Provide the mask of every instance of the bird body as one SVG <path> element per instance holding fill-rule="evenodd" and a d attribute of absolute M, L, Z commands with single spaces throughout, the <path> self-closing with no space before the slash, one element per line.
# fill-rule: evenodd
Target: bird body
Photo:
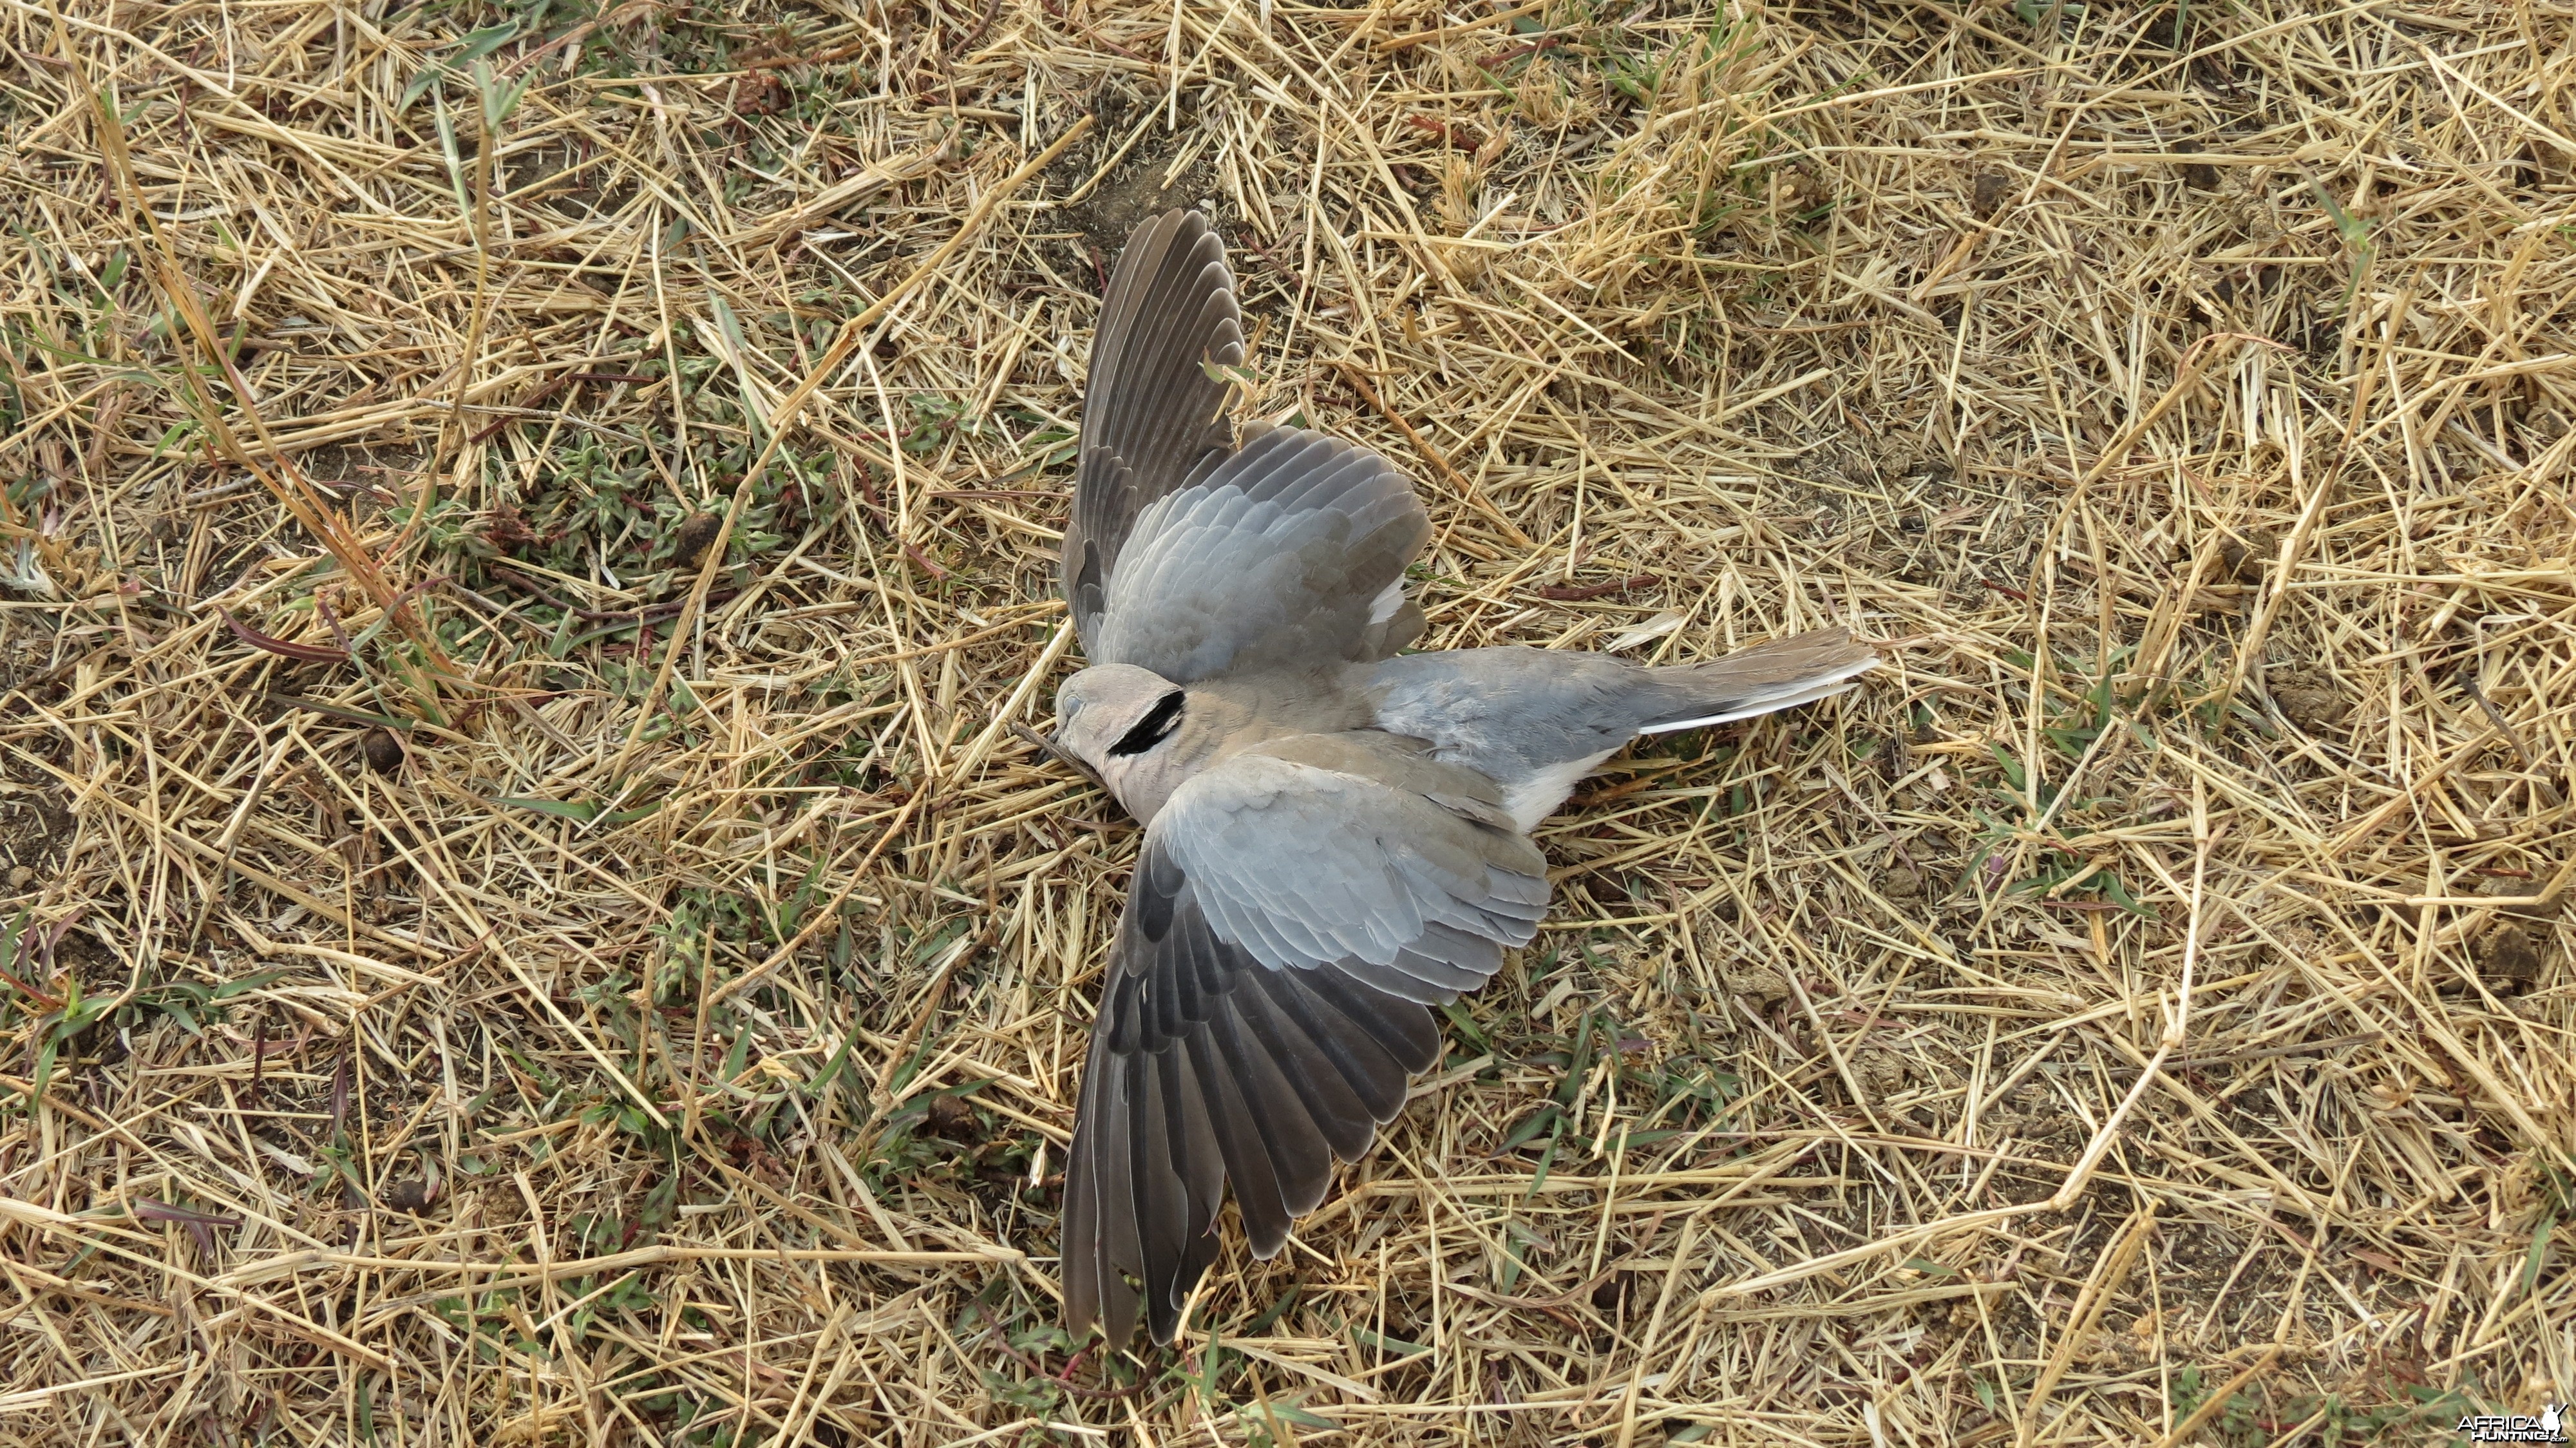
<path fill-rule="evenodd" d="M 1438 1063 L 1441 1040 L 1428 1009 L 1482 985 L 1535 932 L 1548 904 L 1545 861 L 1527 835 L 1587 773 L 1638 735 L 1747 718 L 1843 692 L 1876 658 L 1837 629 L 1796 635 L 1699 664 L 1654 668 L 1600 655 L 1515 647 L 1399 653 L 1422 633 L 1423 615 L 1403 594 L 1404 570 L 1430 541 L 1429 518 L 1408 481 L 1377 454 L 1302 428 L 1254 424 L 1237 440 L 1221 409 L 1244 344 L 1221 242 L 1199 215 L 1174 211 L 1139 228 L 1111 280 L 1097 332 L 1063 572 L 1065 594 L 1090 662 L 1059 689 L 1053 750 L 1089 769 L 1146 830 L 1097 1017 L 1067 1169 L 1062 1248 L 1067 1325 L 1125 1341 L 1141 1308 L 1157 1341 L 1175 1333 L 1183 1300 L 1215 1257 L 1217 1214 L 1230 1183 L 1255 1255 L 1277 1252 L 1294 1217 L 1321 1203 L 1335 1159 L 1356 1159 L 1403 1104 L 1408 1077 Z"/>

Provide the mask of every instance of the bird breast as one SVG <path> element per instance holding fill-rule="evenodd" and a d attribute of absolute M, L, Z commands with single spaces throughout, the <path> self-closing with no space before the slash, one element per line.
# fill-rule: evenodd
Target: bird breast
<path fill-rule="evenodd" d="M 1278 738 L 1370 727 L 1370 714 L 1364 698 L 1334 674 L 1266 673 L 1206 680 L 1190 686 L 1181 723 L 1160 746 L 1127 762 L 1117 777 L 1107 780 L 1123 806 L 1142 824 L 1148 824 L 1175 790 L 1197 774 L 1246 749 Z"/>

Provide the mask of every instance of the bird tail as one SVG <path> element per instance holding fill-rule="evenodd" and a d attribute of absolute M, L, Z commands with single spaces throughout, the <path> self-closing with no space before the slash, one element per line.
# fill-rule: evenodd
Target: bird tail
<path fill-rule="evenodd" d="M 1643 725 L 1640 732 L 1651 734 L 1741 720 L 1823 699 L 1852 689 L 1858 676 L 1879 664 L 1874 651 L 1850 638 L 1847 630 L 1837 627 L 1807 632 L 1737 651 L 1712 662 L 1654 669 L 1653 677 L 1669 698 L 1668 712 Z"/>

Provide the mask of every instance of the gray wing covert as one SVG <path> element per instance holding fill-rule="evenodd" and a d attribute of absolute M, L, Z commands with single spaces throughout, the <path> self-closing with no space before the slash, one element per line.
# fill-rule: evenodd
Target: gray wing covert
<path fill-rule="evenodd" d="M 1150 220 L 1131 237 L 1105 294 L 1086 387 L 1074 502 L 1064 541 L 1060 581 L 1089 660 L 1136 664 L 1183 683 L 1229 669 L 1375 661 L 1417 638 L 1422 616 L 1402 595 L 1403 570 L 1429 541 L 1430 523 L 1408 480 L 1375 453 L 1299 429 L 1250 427 L 1239 451 L 1223 410 L 1228 385 L 1211 368 L 1240 365 L 1245 356 L 1238 305 L 1221 238 L 1197 212 L 1175 211 Z"/>
<path fill-rule="evenodd" d="M 1421 615 L 1403 597 L 1404 570 L 1430 539 L 1430 520 L 1409 480 L 1375 453 L 1306 429 L 1275 427 L 1254 430 L 1244 447 L 1183 488 L 1149 505 L 1137 519 L 1108 583 L 1106 606 L 1086 646 L 1093 661 L 1135 664 L 1182 684 L 1224 672 L 1380 660 L 1419 635 Z"/>
<path fill-rule="evenodd" d="M 1437 1063 L 1441 1039 L 1426 1007 L 1481 984 L 1499 965 L 1502 950 L 1529 940 L 1547 902 L 1543 860 L 1501 813 L 1491 782 L 1382 734 L 1289 738 L 1230 760 L 1182 787 L 1149 829 L 1109 967 L 1067 1169 L 1062 1251 L 1067 1323 L 1077 1335 L 1097 1320 L 1114 1344 L 1132 1332 L 1140 1301 L 1157 1341 L 1172 1337 L 1183 1300 L 1214 1258 L 1213 1224 L 1230 1180 L 1255 1254 L 1267 1258 L 1284 1243 L 1292 1218 L 1321 1203 L 1335 1159 L 1355 1159 L 1402 1106 L 1407 1078 Z"/>

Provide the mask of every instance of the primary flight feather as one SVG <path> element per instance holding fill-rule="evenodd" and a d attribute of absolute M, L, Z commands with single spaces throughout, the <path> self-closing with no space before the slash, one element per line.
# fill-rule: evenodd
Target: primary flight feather
<path fill-rule="evenodd" d="M 1125 1343 L 1142 1312 L 1157 1342 L 1172 1339 L 1185 1298 L 1215 1257 L 1217 1213 L 1230 1183 L 1254 1254 L 1279 1251 L 1295 1218 L 1321 1203 L 1336 1159 L 1356 1159 L 1442 1049 L 1430 1008 L 1480 986 L 1534 933 L 1548 903 L 1544 860 L 1526 835 L 1591 770 L 1638 735 L 1747 718 L 1843 692 L 1876 658 L 1837 628 L 1785 638 L 1702 664 L 1652 668 L 1600 655 L 1511 647 L 1398 655 L 1423 629 L 1401 583 L 1432 529 L 1409 480 L 1374 452 L 1301 428 L 1227 423 L 1224 371 L 1244 361 L 1241 320 L 1221 240 L 1200 214 L 1178 210 L 1138 228 L 1110 280 L 1094 344 L 1061 584 L 1089 664 L 1059 689 L 1054 749 L 1088 768 L 1146 829 L 1093 1035 L 1067 1168 L 1061 1246 L 1067 1326 Z"/>

